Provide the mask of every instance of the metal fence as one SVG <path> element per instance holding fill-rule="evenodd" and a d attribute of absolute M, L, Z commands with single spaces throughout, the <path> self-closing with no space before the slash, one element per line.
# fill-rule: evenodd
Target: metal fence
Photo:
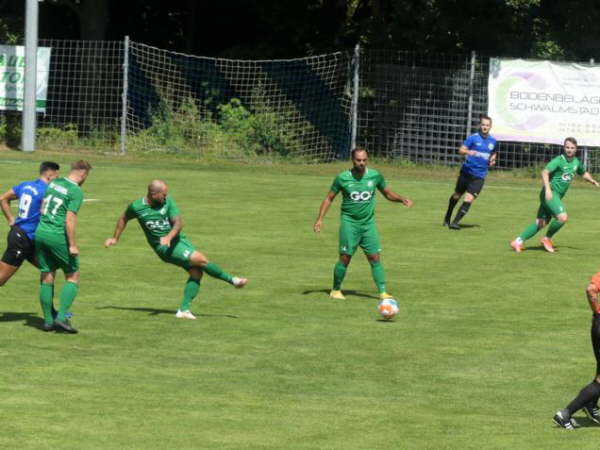
<path fill-rule="evenodd" d="M 487 111 L 487 88 L 489 57 L 477 54 L 439 55 L 393 50 L 364 49 L 290 60 L 248 61 L 198 57 L 157 49 L 127 40 L 123 41 L 84 41 L 42 40 L 39 45 L 52 48 L 46 113 L 38 115 L 38 148 L 88 148 L 103 151 L 136 151 L 191 152 L 200 157 L 212 151 L 225 157 L 240 157 L 245 151 L 220 152 L 219 148 L 266 146 L 287 156 L 302 156 L 304 161 L 326 161 L 346 157 L 353 143 L 368 148 L 374 155 L 429 164 L 453 165 L 461 162 L 456 150 L 466 136 L 476 130 L 479 116 Z M 498 168 L 509 169 L 540 165 L 561 151 L 558 145 L 500 142 Z M 583 155 L 592 170 L 600 171 L 600 159 L 592 149 L 582 148 Z M 254 130 L 241 129 L 246 123 L 231 123 L 232 114 L 252 116 Z M 20 112 L 0 112 L 0 119 L 17 127 Z"/>

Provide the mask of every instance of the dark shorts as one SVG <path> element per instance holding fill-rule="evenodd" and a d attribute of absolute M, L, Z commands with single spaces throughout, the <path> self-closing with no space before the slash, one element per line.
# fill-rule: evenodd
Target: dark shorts
<path fill-rule="evenodd" d="M 30 240 L 25 232 L 17 226 L 13 224 L 7 236 L 7 247 L 2 258 L 2 262 L 19 268 L 26 259 L 34 265 L 34 258 L 35 250 L 34 243 Z"/>
<path fill-rule="evenodd" d="M 466 191 L 476 197 L 478 196 L 482 189 L 485 181 L 483 178 L 478 177 L 465 173 L 461 171 L 457 180 L 455 188 L 455 192 L 462 194 Z"/>

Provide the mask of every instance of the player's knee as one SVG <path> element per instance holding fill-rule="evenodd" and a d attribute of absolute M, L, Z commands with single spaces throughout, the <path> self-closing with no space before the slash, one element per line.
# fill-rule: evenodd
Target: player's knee
<path fill-rule="evenodd" d="M 542 219 L 538 219 L 536 222 L 538 230 L 540 230 L 546 226 L 546 221 Z"/>
<path fill-rule="evenodd" d="M 567 214 L 561 214 L 557 216 L 557 220 L 563 224 L 567 222 L 568 218 Z"/>

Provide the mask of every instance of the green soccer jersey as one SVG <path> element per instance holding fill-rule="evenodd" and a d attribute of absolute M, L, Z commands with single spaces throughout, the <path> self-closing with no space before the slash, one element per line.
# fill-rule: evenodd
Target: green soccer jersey
<path fill-rule="evenodd" d="M 576 174 L 583 175 L 586 171 L 585 167 L 577 157 L 573 157 L 571 161 L 567 160 L 564 154 L 563 154 L 554 158 L 546 165 L 545 170 L 549 170 L 549 178 L 552 191 L 558 193 L 561 198 L 565 195 L 572 181 Z"/>
<path fill-rule="evenodd" d="M 148 204 L 145 197 L 131 203 L 127 208 L 125 212 L 125 216 L 128 220 L 136 218 L 144 232 L 147 240 L 151 247 L 155 249 L 160 245 L 160 238 L 167 235 L 172 229 L 172 225 L 171 220 L 180 215 L 180 212 L 176 205 L 175 201 L 169 196 L 167 196 L 164 204 L 154 207 Z M 181 238 L 186 236 L 182 233 L 178 233 Z"/>
<path fill-rule="evenodd" d="M 333 192 L 337 193 L 341 191 L 343 196 L 341 208 L 341 216 L 343 220 L 347 220 L 353 222 L 368 223 L 374 221 L 374 216 L 376 203 L 375 196 L 377 189 L 384 189 L 386 185 L 383 175 L 376 170 L 371 168 L 366 168 L 365 172 L 361 178 L 356 178 L 350 169 L 339 174 L 334 180 L 330 189 Z"/>
<path fill-rule="evenodd" d="M 37 231 L 38 232 L 64 235 L 67 211 L 71 211 L 76 214 L 79 210 L 83 200 L 83 191 L 77 183 L 65 177 L 56 179 L 50 182 L 45 193 L 44 199 L 42 203 L 40 221 Z"/>

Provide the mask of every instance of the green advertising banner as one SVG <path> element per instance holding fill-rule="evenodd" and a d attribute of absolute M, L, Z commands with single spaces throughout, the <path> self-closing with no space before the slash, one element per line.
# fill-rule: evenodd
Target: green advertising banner
<path fill-rule="evenodd" d="M 23 109 L 25 62 L 25 48 L 22 46 L 0 46 L 0 110 L 17 110 L 21 111 Z M 37 53 L 37 72 L 36 95 L 36 111 L 44 113 L 46 109 L 48 83 L 50 62 L 51 48 L 43 47 L 39 47 Z"/>

